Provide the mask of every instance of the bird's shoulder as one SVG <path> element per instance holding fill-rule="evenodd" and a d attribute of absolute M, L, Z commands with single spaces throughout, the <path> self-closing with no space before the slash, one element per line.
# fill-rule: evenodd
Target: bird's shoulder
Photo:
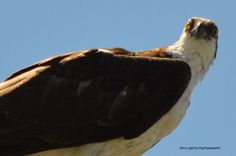
<path fill-rule="evenodd" d="M 52 57 L 45 59 L 34 64 L 28 67 L 22 69 L 14 73 L 5 79 L 5 81 L 9 80 L 29 71 L 36 68 L 44 66 L 49 66 L 49 67 L 62 63 L 66 63 L 70 62 L 77 61 L 84 58 L 90 57 L 92 56 L 96 60 L 96 56 L 100 55 L 101 56 L 109 56 L 109 55 L 113 57 L 122 57 L 126 59 L 136 58 L 147 59 L 155 58 L 156 60 L 164 58 L 168 60 L 165 61 L 172 61 L 168 59 L 172 59 L 172 55 L 166 51 L 166 48 L 158 48 L 136 52 L 127 50 L 123 48 L 94 48 L 92 49 L 77 51 L 72 52 Z"/>

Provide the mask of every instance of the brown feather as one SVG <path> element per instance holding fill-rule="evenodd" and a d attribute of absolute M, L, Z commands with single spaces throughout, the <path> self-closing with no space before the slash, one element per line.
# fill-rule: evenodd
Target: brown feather
<path fill-rule="evenodd" d="M 21 155 L 56 148 L 87 144 L 122 137 L 129 139 L 139 136 L 155 123 L 166 113 L 170 110 L 182 95 L 189 82 L 191 75 L 190 67 L 184 62 L 179 60 L 166 58 L 160 58 L 159 54 L 161 50 L 152 50 L 139 53 L 130 52 L 120 48 L 106 49 L 114 53 L 104 52 L 100 49 L 85 50 L 81 52 L 76 52 L 44 60 L 32 66 L 22 70 L 12 75 L 5 81 L 0 84 L 0 155 Z"/>

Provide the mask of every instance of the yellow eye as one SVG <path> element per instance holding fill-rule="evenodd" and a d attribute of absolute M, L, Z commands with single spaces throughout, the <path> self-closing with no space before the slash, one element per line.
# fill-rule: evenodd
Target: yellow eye
<path fill-rule="evenodd" d="M 185 26 L 185 30 L 189 30 L 191 27 L 191 23 L 189 22 L 187 22 Z"/>
<path fill-rule="evenodd" d="M 218 35 L 218 29 L 213 29 L 212 32 L 213 36 L 217 37 Z"/>

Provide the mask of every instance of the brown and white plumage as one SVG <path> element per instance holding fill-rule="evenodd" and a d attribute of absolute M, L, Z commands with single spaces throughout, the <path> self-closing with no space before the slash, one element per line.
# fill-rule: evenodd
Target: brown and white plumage
<path fill-rule="evenodd" d="M 26 154 L 50 156 L 110 156 L 114 155 L 121 156 L 129 154 L 135 156 L 143 153 L 159 140 L 173 130 L 181 120 L 187 109 L 192 90 L 199 80 L 201 80 L 215 57 L 217 45 L 217 27 L 211 20 L 195 17 L 188 21 L 179 40 L 171 46 L 139 52 L 131 52 L 121 48 L 107 48 L 93 49 L 61 55 L 43 61 L 17 72 L 0 84 L 0 155 L 22 155 Z"/>

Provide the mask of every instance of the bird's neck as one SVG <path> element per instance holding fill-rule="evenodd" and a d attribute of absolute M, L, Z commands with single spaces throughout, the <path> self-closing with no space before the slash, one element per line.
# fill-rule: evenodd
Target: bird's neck
<path fill-rule="evenodd" d="M 190 65 L 192 72 L 192 76 L 198 77 L 197 78 L 197 82 L 196 83 L 203 78 L 204 75 L 207 71 L 209 67 L 212 63 L 214 59 L 216 50 L 216 41 L 212 40 L 197 39 L 189 36 L 183 33 L 180 38 L 176 43 L 171 46 L 168 47 L 168 51 L 171 51 L 179 53 L 181 59 L 185 61 Z"/>

